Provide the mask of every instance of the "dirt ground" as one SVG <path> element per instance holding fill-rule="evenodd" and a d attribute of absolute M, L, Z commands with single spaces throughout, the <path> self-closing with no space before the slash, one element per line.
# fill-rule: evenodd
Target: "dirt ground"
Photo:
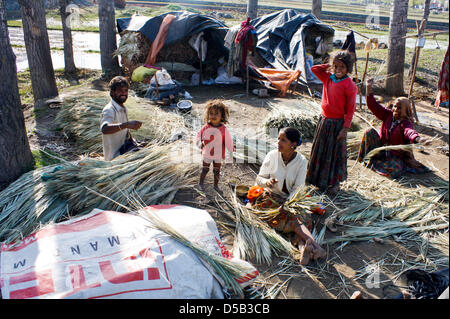
<path fill-rule="evenodd" d="M 254 263 L 265 282 L 275 286 L 283 284 L 276 298 L 326 299 L 333 298 L 348 299 L 355 290 L 360 290 L 365 298 L 384 298 L 383 286 L 392 283 L 394 269 L 381 271 L 381 286 L 369 288 L 362 280 L 356 280 L 355 276 L 372 260 L 394 253 L 400 258 L 414 258 L 418 253 L 410 251 L 389 238 L 382 244 L 374 242 L 364 242 L 352 243 L 340 248 L 338 244 L 327 246 L 328 256 L 326 260 L 322 260 L 308 265 L 308 273 L 300 266 L 292 268 L 296 272 L 305 274 L 300 277 L 282 273 L 273 275 L 283 258 L 274 258 L 272 265 L 259 265 Z M 218 87 L 204 87 L 187 88 L 188 92 L 192 95 L 193 107 L 192 113 L 199 115 L 203 113 L 205 103 L 211 98 L 221 98 L 230 109 L 229 127 L 235 129 L 256 130 L 270 111 L 270 104 L 294 104 L 304 99 L 310 99 L 307 91 L 300 90 L 283 98 L 275 94 L 268 98 L 259 98 L 251 94 L 247 98 L 244 86 Z M 428 123 L 418 123 L 416 128 L 423 137 L 435 138 L 427 152 L 423 153 L 415 151 L 416 158 L 434 170 L 432 172 L 448 182 L 449 176 L 449 162 L 448 155 L 444 154 L 439 147 L 448 146 L 448 130 L 449 116 L 448 109 L 441 109 L 437 113 L 427 98 L 416 102 L 417 111 Z M 44 107 L 38 110 L 29 105 L 24 111 L 31 149 L 37 149 L 45 147 L 69 160 L 79 159 L 81 153 L 55 128 L 54 119 L 59 109 Z M 231 250 L 233 242 L 232 228 L 220 223 L 228 220 L 213 208 L 215 200 L 220 200 L 212 186 L 212 173 L 207 176 L 205 193 L 188 190 L 179 191 L 174 202 L 206 209 L 218 223 L 218 227 L 225 245 Z M 243 184 L 253 185 L 258 170 L 258 166 L 233 163 L 224 165 L 222 170 L 221 185 L 225 199 L 230 195 L 229 183 L 237 179 Z M 104 82 L 97 80 L 83 87 L 68 88 L 59 93 L 62 97 L 93 93 L 107 96 L 108 92 Z M 349 160 L 348 165 L 355 173 L 359 170 L 365 170 L 369 175 L 374 173 Z M 305 140 L 300 151 L 304 154 L 309 154 L 312 140 Z M 363 110 L 357 110 L 357 114 L 367 119 L 374 119 L 363 107 Z M 356 115 L 354 119 L 362 128 L 367 124 Z M 323 223 L 327 213 L 315 222 Z M 336 235 L 327 230 L 326 237 L 332 237 Z M 411 177 L 412 182 L 420 183 Z"/>

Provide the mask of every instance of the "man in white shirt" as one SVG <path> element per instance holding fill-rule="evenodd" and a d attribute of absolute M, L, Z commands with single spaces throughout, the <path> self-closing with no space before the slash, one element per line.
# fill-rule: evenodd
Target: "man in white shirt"
<path fill-rule="evenodd" d="M 104 159 L 110 161 L 119 155 L 121 146 L 125 143 L 129 129 L 138 130 L 141 126 L 143 122 L 132 120 L 134 121 L 128 121 L 128 117 L 127 110 L 124 104 L 128 97 L 129 84 L 126 78 L 121 76 L 116 76 L 109 82 L 111 101 L 104 108 L 102 111 L 101 122 L 100 126 L 102 133 Z"/>

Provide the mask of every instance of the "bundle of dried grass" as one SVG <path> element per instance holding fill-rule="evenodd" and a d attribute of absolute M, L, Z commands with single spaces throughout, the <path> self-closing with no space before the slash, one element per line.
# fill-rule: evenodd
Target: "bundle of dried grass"
<path fill-rule="evenodd" d="M 297 256 L 300 252 L 291 243 L 264 222 L 238 201 L 235 194 L 231 194 L 231 202 L 223 200 L 233 212 L 231 215 L 219 205 L 217 207 L 219 212 L 232 219 L 235 225 L 235 232 L 233 248 L 233 254 L 238 258 L 248 260 L 254 257 L 258 263 L 263 263 L 270 264 L 273 256 L 283 253 L 293 256 Z"/>
<path fill-rule="evenodd" d="M 348 158 L 351 159 L 357 159 L 359 152 L 361 143 L 364 133 L 363 131 L 356 131 L 354 132 L 348 132 L 347 137 L 347 150 Z"/>
<path fill-rule="evenodd" d="M 76 144 L 82 149 L 82 153 L 102 153 L 102 135 L 100 129 L 101 112 L 104 106 L 110 101 L 106 98 L 83 97 L 85 98 L 73 98 L 65 100 L 62 107 L 55 120 L 66 137 L 75 140 Z M 139 140 L 155 142 L 168 142 L 174 130 L 178 130 L 184 126 L 184 121 L 182 116 L 173 112 L 167 112 L 150 104 L 146 100 L 135 97 L 129 97 L 126 103 L 129 119 L 136 119 L 144 123 L 140 129 L 132 132 L 133 137 Z"/>
<path fill-rule="evenodd" d="M 147 205 L 163 203 L 170 203 L 180 188 L 192 186 L 196 181 L 197 165 L 172 161 L 170 149 L 172 145 L 152 145 L 150 148 L 122 155 L 110 162 L 88 158 L 75 162 L 68 162 L 64 161 L 60 164 L 46 167 L 25 174 L 0 193 L 0 241 L 13 242 L 31 234 L 47 223 L 55 222 L 73 215 L 80 215 L 88 213 L 94 208 L 117 210 L 123 210 L 124 205 L 129 204 L 129 198 L 133 195 Z M 104 194 L 105 198 L 97 194 Z"/>
<path fill-rule="evenodd" d="M 127 31 L 123 33 L 122 32 L 119 44 L 117 49 L 114 53 L 114 56 L 121 56 L 121 63 L 125 70 L 124 70 L 126 74 L 131 75 L 135 68 L 141 65 L 143 65 L 149 52 L 151 45 L 151 41 L 146 38 L 142 33 L 138 32 Z"/>
<path fill-rule="evenodd" d="M 350 177 L 343 185 L 343 192 L 334 199 L 334 205 L 347 207 L 343 210 L 336 210 L 333 217 L 346 224 L 347 228 L 342 235 L 326 240 L 329 243 L 368 240 L 382 237 L 406 235 L 417 240 L 424 234 L 428 234 L 433 237 L 448 229 L 448 181 L 441 180 L 433 187 L 410 187 L 404 186 L 393 180 L 389 181 L 384 178 L 376 176 L 359 175 Z"/>
<path fill-rule="evenodd" d="M 271 141 L 270 137 L 261 132 L 257 132 L 254 136 L 245 136 L 234 131 L 230 129 L 230 132 L 233 137 L 233 142 L 235 146 L 235 150 L 233 156 L 237 163 L 245 163 L 252 164 L 261 165 L 266 155 L 270 151 L 274 148 L 275 142 Z"/>
<path fill-rule="evenodd" d="M 238 284 L 238 280 L 243 278 L 253 271 L 253 269 L 246 267 L 246 264 L 237 262 L 238 261 L 228 259 L 210 252 L 201 247 L 182 235 L 167 223 L 149 210 L 141 209 L 137 211 L 137 215 L 151 222 L 156 228 L 169 235 L 183 245 L 193 250 L 196 255 L 212 267 L 214 271 L 223 281 L 225 287 L 231 290 L 235 294 L 243 298 L 244 295 L 242 287 Z"/>
<path fill-rule="evenodd" d="M 315 102 L 306 100 L 298 101 L 298 105 L 294 106 L 280 105 L 272 106 L 272 110 L 268 115 L 263 124 L 268 134 L 272 128 L 280 129 L 286 127 L 293 127 L 298 129 L 302 138 L 313 138 L 316 126 L 321 113 L 320 106 Z"/>

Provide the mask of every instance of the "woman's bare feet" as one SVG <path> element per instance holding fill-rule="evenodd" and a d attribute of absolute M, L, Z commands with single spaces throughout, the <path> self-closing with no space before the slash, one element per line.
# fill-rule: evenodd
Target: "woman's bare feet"
<path fill-rule="evenodd" d="M 310 242 L 310 240 L 308 240 L 305 244 L 299 247 L 300 254 L 299 259 L 299 263 L 302 265 L 307 265 L 309 262 L 311 258 L 312 254 L 312 246 Z"/>
<path fill-rule="evenodd" d="M 297 247 L 303 244 L 303 242 L 301 240 L 300 236 L 299 236 L 295 233 L 291 233 L 290 240 L 291 244 L 295 247 Z"/>
<path fill-rule="evenodd" d="M 321 258 L 325 258 L 326 256 L 326 252 L 323 248 L 319 246 L 320 247 L 314 248 L 313 249 L 313 259 L 316 260 Z"/>

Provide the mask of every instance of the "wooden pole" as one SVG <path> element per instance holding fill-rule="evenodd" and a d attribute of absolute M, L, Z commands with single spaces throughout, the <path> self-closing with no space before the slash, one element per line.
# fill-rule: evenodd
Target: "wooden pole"
<path fill-rule="evenodd" d="M 363 38 L 370 39 L 369 37 L 359 32 L 355 31 L 352 29 L 348 27 L 336 24 L 333 24 L 331 25 L 339 28 L 345 29 L 349 31 L 353 31 L 355 33 L 363 37 Z"/>
<path fill-rule="evenodd" d="M 200 68 L 199 85 L 200 87 L 202 84 L 203 77 L 202 75 L 203 71 L 202 58 L 202 47 L 201 42 L 200 40 L 199 52 Z"/>
<path fill-rule="evenodd" d="M 361 82 L 362 84 L 363 86 L 367 72 L 369 57 L 369 52 L 371 51 L 367 51 L 366 54 L 366 60 L 365 67 Z M 359 101 L 360 105 L 360 109 L 362 109 L 362 88 L 361 90 L 360 89 Z M 367 102 L 367 96 L 365 96 L 366 98 L 366 104 Z M 361 85 L 361 89 L 362 87 Z"/>
<path fill-rule="evenodd" d="M 246 95 L 248 99 L 249 93 L 249 74 L 248 57 L 248 51 L 247 49 L 246 62 Z"/>
<path fill-rule="evenodd" d="M 416 47 L 416 58 L 414 62 L 413 71 L 409 90 L 408 97 L 408 98 L 411 102 L 412 109 L 414 114 L 414 116 L 417 122 L 419 122 L 417 114 L 413 97 L 412 98 L 413 87 L 415 80 L 415 76 L 418 63 L 421 47 L 417 42 Z M 419 26 L 417 22 L 416 21 L 417 29 L 417 33 L 418 41 L 421 37 L 421 33 L 423 32 L 423 27 L 425 22 L 425 18 Z"/>
<path fill-rule="evenodd" d="M 444 34 L 449 33 L 448 29 L 447 31 L 442 31 L 431 33 L 426 33 L 421 35 L 421 37 L 426 37 L 433 36 L 433 37 L 440 34 Z M 401 38 L 411 38 L 418 37 L 418 35 L 416 34 L 414 35 L 408 35 Z"/>

